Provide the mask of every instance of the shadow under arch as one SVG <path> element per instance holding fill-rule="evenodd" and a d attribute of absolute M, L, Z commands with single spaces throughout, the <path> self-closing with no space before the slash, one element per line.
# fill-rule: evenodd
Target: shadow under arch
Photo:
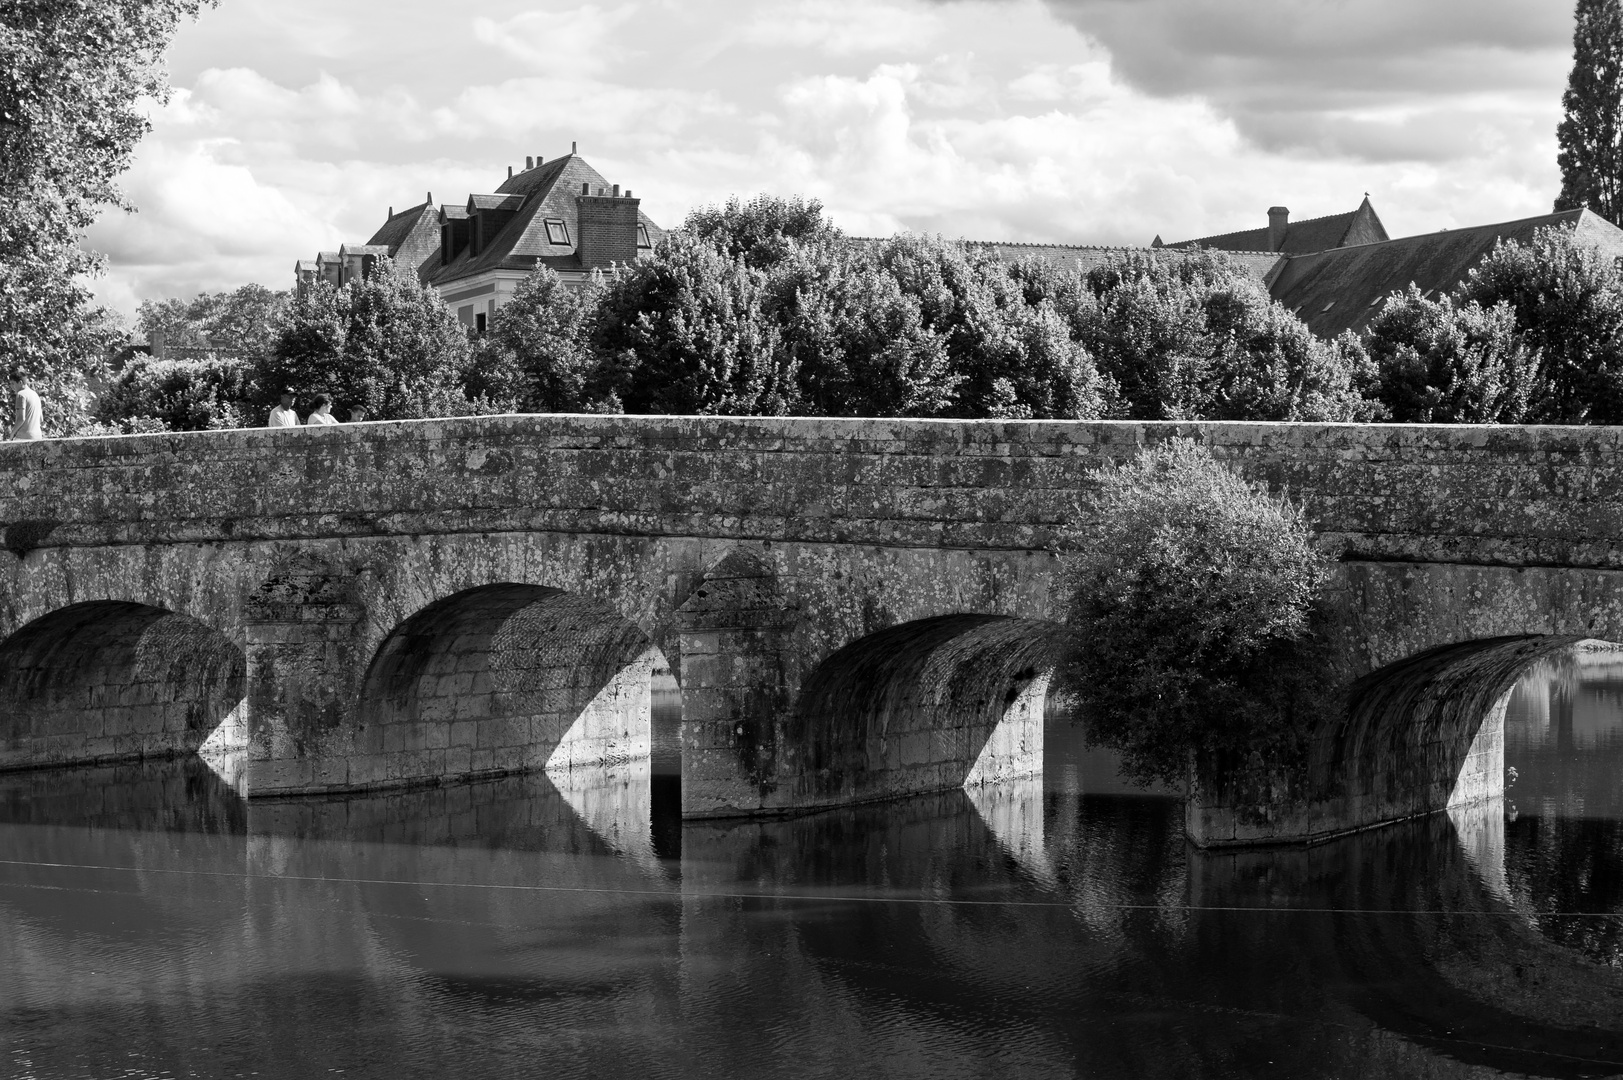
<path fill-rule="evenodd" d="M 604 602 L 545 586 L 502 582 L 467 589 L 430 604 L 404 620 L 380 644 L 365 674 L 357 716 L 357 754 L 348 762 L 351 787 L 426 782 L 457 776 L 486 776 L 540 769 L 557 770 L 642 759 L 649 755 L 649 676 L 664 657 L 642 630 Z"/>
<path fill-rule="evenodd" d="M 0 644 L 0 769 L 92 763 L 174 756 L 198 751 L 208 738 L 237 714 L 245 695 L 244 652 L 217 630 L 192 617 L 149 605 L 115 599 L 81 602 L 53 611 L 21 627 Z"/>
<path fill-rule="evenodd" d="M 1571 635 L 1520 635 L 1466 640 L 1430 648 L 1367 674 L 1347 687 L 1344 708 L 1325 722 L 1309 742 L 1306 772 L 1297 798 L 1262 815 L 1238 804 L 1220 776 L 1198 775 L 1188 810 L 1189 835 L 1201 847 L 1276 842 L 1313 842 L 1504 796 L 1504 714 L 1517 680 L 1537 662 L 1595 639 Z"/>
<path fill-rule="evenodd" d="M 781 759 L 792 781 L 795 805 L 864 801 L 985 784 L 1041 773 L 1043 757 L 1043 709 L 1058 650 L 1069 640 L 1069 632 L 1059 624 L 994 615 L 956 614 L 911 621 L 870 634 L 829 655 L 804 681 L 784 733 Z"/>

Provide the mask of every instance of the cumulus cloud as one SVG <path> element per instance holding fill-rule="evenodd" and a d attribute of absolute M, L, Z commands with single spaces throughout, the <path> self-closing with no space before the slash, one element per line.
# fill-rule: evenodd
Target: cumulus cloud
<path fill-rule="evenodd" d="M 1499 115 L 1532 116 L 1552 126 L 1559 106 L 1559 81 L 1570 61 L 1572 20 L 1570 4 L 1519 0 L 1246 0 L 1045 0 L 1052 12 L 1108 48 L 1117 71 L 1133 86 L 1160 96 L 1187 95 L 1209 100 L 1261 148 L 1345 155 L 1371 161 L 1456 159 L 1467 149 L 1464 142 Z"/>
<path fill-rule="evenodd" d="M 692 207 L 759 191 L 820 197 L 842 228 L 874 236 L 905 229 L 984 239 L 1123 244 L 1256 227 L 1275 202 L 1306 216 L 1350 210 L 1368 189 L 1394 234 L 1540 213 L 1554 192 L 1553 116 L 1564 75 L 1568 15 L 1518 1 L 1301 0 L 760 0 L 742 11 L 728 0 L 646 0 L 595 7 L 576 0 L 488 0 L 475 11 L 415 9 L 392 0 L 232 0 L 182 35 L 171 58 L 178 94 L 161 110 L 125 184 L 141 214 L 109 216 L 89 238 L 112 262 L 100 295 L 127 310 L 139 299 L 230 288 L 250 280 L 285 288 L 295 259 L 372 235 L 388 207 L 491 190 L 525 154 L 557 155 L 577 139 L 586 158 L 613 181 L 635 189 L 654 220 L 676 225 Z"/>

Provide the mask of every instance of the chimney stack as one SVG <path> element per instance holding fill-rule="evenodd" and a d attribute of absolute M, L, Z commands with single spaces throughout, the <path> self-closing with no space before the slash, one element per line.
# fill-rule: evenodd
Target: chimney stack
<path fill-rule="evenodd" d="M 1275 206 L 1268 210 L 1269 223 L 1268 228 L 1268 237 L 1269 251 L 1276 252 L 1281 250 L 1285 241 L 1289 223 L 1289 209 L 1282 206 Z"/>
<path fill-rule="evenodd" d="M 578 152 L 578 141 L 572 141 L 571 146 L 571 155 L 576 155 Z"/>
<path fill-rule="evenodd" d="M 526 156 L 526 164 L 525 168 L 527 172 L 535 166 L 534 165 L 533 160 L 531 156 Z"/>
<path fill-rule="evenodd" d="M 535 160 L 535 164 L 538 168 L 543 164 L 545 159 L 542 155 L 536 155 Z"/>
<path fill-rule="evenodd" d="M 514 169 L 512 165 L 507 166 L 507 173 L 508 179 L 512 178 L 514 173 Z"/>
<path fill-rule="evenodd" d="M 426 192 L 426 202 L 430 205 L 434 204 L 433 196 L 431 191 Z"/>
<path fill-rule="evenodd" d="M 620 193 L 620 188 L 618 184 L 612 186 L 613 197 L 619 198 Z"/>

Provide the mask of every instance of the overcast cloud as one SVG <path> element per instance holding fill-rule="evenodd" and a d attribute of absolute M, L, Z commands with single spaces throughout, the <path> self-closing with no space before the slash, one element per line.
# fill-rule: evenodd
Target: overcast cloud
<path fill-rule="evenodd" d="M 171 60 L 176 97 L 161 111 L 125 185 L 141 213 L 108 216 L 90 238 L 112 261 L 100 295 L 126 312 L 140 299 L 227 289 L 251 280 L 286 288 L 295 259 L 370 236 L 390 207 L 490 190 L 527 154 L 559 155 L 578 139 L 582 154 L 612 181 L 634 189 L 656 221 L 676 225 L 692 206 L 759 191 L 820 197 L 846 230 L 876 236 L 906 229 L 985 239 L 1133 245 L 1262 225 L 1266 206 L 1284 202 L 1300 217 L 1346 211 L 1369 191 L 1393 235 L 1547 212 L 1556 189 L 1554 130 L 1569 57 L 1571 14 L 1565 0 L 1359 0 L 756 0 L 631 0 L 596 4 L 494 0 L 467 9 L 399 0 L 226 0 L 178 38 Z"/>

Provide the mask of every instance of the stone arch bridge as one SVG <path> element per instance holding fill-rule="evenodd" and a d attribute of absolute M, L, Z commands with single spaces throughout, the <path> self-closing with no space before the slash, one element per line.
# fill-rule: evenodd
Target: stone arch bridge
<path fill-rule="evenodd" d="M 1303 502 L 1326 547 L 1340 556 L 1337 629 L 1352 705 L 1321 724 L 1308 797 L 1264 821 L 1195 784 L 1188 808 L 1189 834 L 1201 845 L 1316 839 L 1497 794 L 1502 784 L 1502 700 L 1518 673 L 1538 654 L 1588 638 L 1623 640 L 1623 429 L 1581 428 L 521 416 L 0 444 L 0 769 L 191 752 L 212 741 L 240 745 L 249 796 L 353 791 L 536 769 L 586 768 L 647 755 L 648 673 L 664 658 L 681 683 L 684 814 L 692 818 L 778 813 L 997 781 L 1041 770 L 1043 701 L 1058 650 L 1087 647 L 1065 630 L 1066 571 L 1091 469 L 1173 436 L 1199 440 L 1236 468 Z"/>

